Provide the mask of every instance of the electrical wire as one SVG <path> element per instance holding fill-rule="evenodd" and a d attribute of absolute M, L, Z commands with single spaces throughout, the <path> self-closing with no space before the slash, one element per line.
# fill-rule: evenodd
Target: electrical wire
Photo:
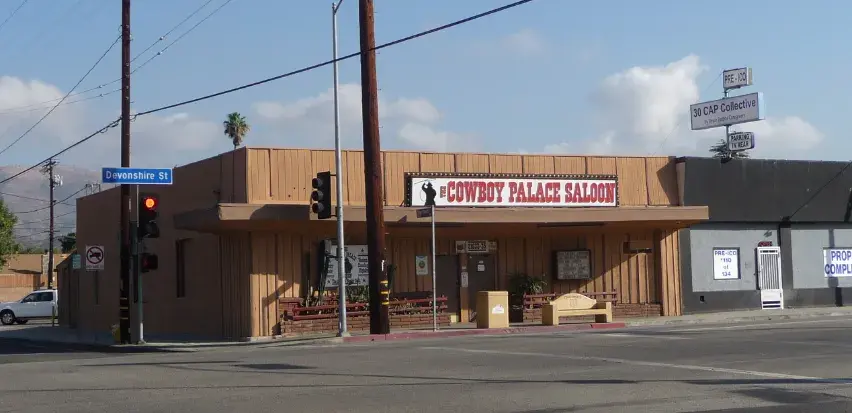
<path fill-rule="evenodd" d="M 121 89 L 115 89 L 108 92 L 79 99 L 67 102 L 62 103 L 61 106 L 64 106 L 78 103 L 101 98 L 114 94 L 121 91 Z M 43 110 L 46 108 L 44 107 L 38 107 L 26 109 L 26 108 L 34 105 L 30 105 L 28 106 L 23 106 L 13 110 L 5 111 L 0 112 L 0 116 L 12 114 L 25 113 Z M 52 101 L 60 100 L 63 98 L 58 98 Z M 72 94 L 70 96 L 74 96 L 77 94 Z"/>
<path fill-rule="evenodd" d="M 29 0 L 23 0 L 10 14 L 1 24 L 0 22 L 0 31 L 18 12 Z"/>
<path fill-rule="evenodd" d="M 360 51 L 355 53 L 273 77 L 216 93 L 185 101 L 149 110 L 132 116 L 133 121 L 140 116 L 162 111 L 231 93 L 312 70 L 361 55 Z M 377 46 L 372 49 L 374 51 L 403 43 L 485 17 L 534 1 L 535 0 L 520 0 L 515 2 L 431 29 L 424 31 Z M 112 122 L 54 154 L 18 173 L 0 181 L 0 185 L 11 181 L 74 148 L 88 141 L 99 134 L 103 133 L 119 125 L 120 117 Z"/>
<path fill-rule="evenodd" d="M 70 199 L 86 189 L 88 189 L 84 187 L 79 190 L 75 192 L 63 199 L 59 201 L 55 201 L 54 205 L 55 204 L 63 204 Z M 45 210 L 50 208 L 51 206 L 50 205 L 29 211 L 13 212 L 13 214 L 22 214 L 33 213 Z"/>
<path fill-rule="evenodd" d="M 141 52 L 131 59 L 131 64 L 158 44 L 166 39 L 168 36 L 210 4 L 214 0 L 208 0 L 187 16 L 179 23 L 174 26 L 147 47 Z M 131 71 L 131 75 L 145 66 L 199 26 L 202 23 L 209 19 L 222 8 L 233 0 L 227 0 L 227 1 L 205 17 L 173 41 L 159 52 Z M 38 110 L 45 109 L 40 106 L 61 100 L 58 98 L 50 100 L 32 104 L 11 108 L 0 112 L 0 115 L 11 113 L 19 113 L 23 109 L 37 107 L 30 110 Z M 68 96 L 76 96 L 80 95 L 103 88 L 121 81 L 121 77 L 112 81 L 74 93 Z M 93 97 L 89 99 L 97 99 L 116 92 L 115 91 L 110 92 Z M 65 104 L 76 103 L 76 101 Z"/>
<path fill-rule="evenodd" d="M 247 84 L 196 98 L 152 109 L 137 113 L 135 117 L 142 116 L 178 107 L 217 97 L 253 87 L 320 68 L 338 62 L 360 56 L 363 52 L 359 51 L 348 55 L 309 66 L 283 74 Z M 438 32 L 507 10 L 532 2 L 533 0 L 520 0 L 513 3 L 506 5 L 431 29 L 376 46 L 367 52 L 376 51 L 403 43 Z"/>
<path fill-rule="evenodd" d="M 48 217 L 43 219 L 20 222 L 14 225 L 24 225 L 40 223 L 42 222 L 49 221 L 50 217 Z M 73 214 L 74 214 L 78 211 L 73 210 L 71 211 L 60 214 L 54 215 L 54 219 L 62 217 Z"/>
<path fill-rule="evenodd" d="M 24 138 L 36 127 L 50 115 L 88 76 L 100 63 L 113 48 L 121 38 L 119 35 L 88 71 L 83 76 L 67 94 L 32 126 L 19 137 L 3 149 L 0 152 L 0 156 Z"/>

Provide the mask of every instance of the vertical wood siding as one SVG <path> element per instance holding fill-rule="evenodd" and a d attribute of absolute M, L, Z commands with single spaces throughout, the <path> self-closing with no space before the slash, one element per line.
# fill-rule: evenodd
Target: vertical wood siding
<path fill-rule="evenodd" d="M 659 205 L 677 205 L 677 184 L 673 157 L 599 157 L 534 155 L 421 153 L 387 151 L 382 154 L 384 170 L 384 199 L 387 206 L 398 206 L 403 204 L 405 188 L 404 176 L 406 172 L 506 173 L 613 174 L 618 175 L 621 205 L 630 206 Z M 278 149 L 248 149 L 248 197 L 251 202 L 278 202 L 300 204 L 308 204 L 311 190 L 310 182 L 317 171 L 334 171 L 334 158 L 332 150 Z M 359 151 L 344 151 L 343 158 L 346 186 L 345 201 L 352 205 L 364 205 L 364 176 L 363 153 Z"/>

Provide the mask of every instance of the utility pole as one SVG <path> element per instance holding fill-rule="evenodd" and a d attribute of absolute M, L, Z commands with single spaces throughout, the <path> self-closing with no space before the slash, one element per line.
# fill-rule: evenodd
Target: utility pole
<path fill-rule="evenodd" d="M 54 283 L 54 275 L 53 271 L 54 265 L 54 251 L 55 229 L 54 209 L 55 203 L 55 187 L 61 184 L 61 178 L 54 174 L 54 169 L 57 162 L 52 158 L 42 167 L 42 172 L 48 176 L 49 188 L 49 229 L 48 254 L 47 277 L 47 288 L 52 290 Z"/>
<path fill-rule="evenodd" d="M 129 222 L 131 210 L 130 185 L 122 184 L 120 190 L 120 236 L 121 240 L 120 251 L 119 334 L 121 344 L 131 344 L 130 329 L 130 263 L 130 233 Z M 130 167 L 130 45 L 131 41 L 130 24 L 130 0 L 122 0 L 122 57 L 121 98 L 121 167 Z"/>
<path fill-rule="evenodd" d="M 349 336 L 347 328 L 345 261 L 343 203 L 343 185 L 344 175 L 342 167 L 342 156 L 340 130 L 339 99 L 339 88 L 338 65 L 337 59 L 338 55 L 337 13 L 343 0 L 338 0 L 336 4 L 332 3 L 332 27 L 333 49 L 333 79 L 335 147 L 336 192 L 337 204 L 336 208 L 337 228 L 337 252 L 339 323 L 338 337 L 345 337 Z"/>
<path fill-rule="evenodd" d="M 366 199 L 367 239 L 368 248 L 370 329 L 371 334 L 386 334 L 390 332 L 388 315 L 389 297 L 387 270 L 385 260 L 385 230 L 383 208 L 383 187 L 378 108 L 378 88 L 377 83 L 373 0 L 359 0 L 359 20 L 361 63 L 362 109 Z"/>

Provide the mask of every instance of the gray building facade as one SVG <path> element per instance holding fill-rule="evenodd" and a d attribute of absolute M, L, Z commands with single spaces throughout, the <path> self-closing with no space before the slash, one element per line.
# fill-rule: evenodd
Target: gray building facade
<path fill-rule="evenodd" d="M 843 306 L 845 296 L 852 298 L 852 170 L 846 162 L 829 162 L 743 159 L 727 160 L 688 157 L 678 159 L 677 166 L 682 205 L 708 205 L 710 220 L 681 231 L 680 243 L 684 314 L 736 310 L 786 307 Z"/>

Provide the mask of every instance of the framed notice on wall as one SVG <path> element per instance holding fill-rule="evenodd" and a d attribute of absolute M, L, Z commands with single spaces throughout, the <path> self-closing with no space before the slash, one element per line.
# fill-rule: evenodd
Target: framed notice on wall
<path fill-rule="evenodd" d="M 713 266 L 714 280 L 731 280 L 740 279 L 739 248 L 713 248 Z"/>
<path fill-rule="evenodd" d="M 568 250 L 566 251 L 554 251 L 554 257 L 555 269 L 554 273 L 557 280 L 591 279 L 591 255 L 590 250 Z"/>

